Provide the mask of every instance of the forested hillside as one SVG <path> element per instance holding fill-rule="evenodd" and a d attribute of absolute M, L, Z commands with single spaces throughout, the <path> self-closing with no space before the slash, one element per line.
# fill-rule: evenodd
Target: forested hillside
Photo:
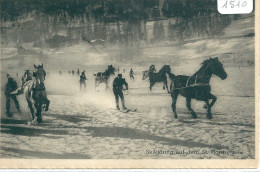
<path fill-rule="evenodd" d="M 217 12 L 217 0 L 179 0 L 84 0 L 57 0 L 53 1 L 47 0 L 1 0 L 1 28 L 2 44 L 14 44 L 33 43 L 33 47 L 45 47 L 56 48 L 61 47 L 67 44 L 74 44 L 95 39 L 99 39 L 104 40 L 104 45 L 138 46 L 167 41 L 176 41 L 181 42 L 187 39 L 207 37 L 213 37 L 222 33 L 224 28 L 230 24 L 232 20 L 241 17 L 237 15 L 222 15 Z"/>

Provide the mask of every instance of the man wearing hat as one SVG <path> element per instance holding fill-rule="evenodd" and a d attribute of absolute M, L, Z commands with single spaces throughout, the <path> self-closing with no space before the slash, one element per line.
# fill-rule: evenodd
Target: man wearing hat
<path fill-rule="evenodd" d="M 17 100 L 16 95 L 10 94 L 10 93 L 14 91 L 18 88 L 17 85 L 16 81 L 11 77 L 8 75 L 7 74 L 8 81 L 6 85 L 5 91 L 6 101 L 6 114 L 7 116 L 11 116 L 10 109 L 10 99 L 12 98 L 15 104 L 15 106 L 19 113 L 20 113 L 20 111 L 19 104 Z"/>
<path fill-rule="evenodd" d="M 127 91 L 128 89 L 128 83 L 124 80 L 126 79 L 122 78 L 122 73 L 121 75 L 119 72 L 118 77 L 115 78 L 113 82 L 113 92 L 115 96 L 116 104 L 117 111 L 118 110 L 120 110 L 119 105 L 119 97 L 121 98 L 122 106 L 122 107 L 125 111 L 127 108 L 125 106 L 123 91 L 122 92 L 123 88 L 123 85 L 125 85 Z"/>

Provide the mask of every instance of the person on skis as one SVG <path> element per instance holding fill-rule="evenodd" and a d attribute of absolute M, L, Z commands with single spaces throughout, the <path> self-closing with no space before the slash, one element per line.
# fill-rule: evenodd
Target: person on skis
<path fill-rule="evenodd" d="M 125 105 L 124 99 L 123 90 L 128 90 L 128 84 L 125 80 L 125 78 L 122 78 L 122 73 L 121 75 L 119 72 L 118 77 L 115 78 L 113 82 L 113 91 L 115 98 L 116 102 L 116 106 L 117 110 L 120 110 L 119 105 L 119 97 L 120 97 L 122 105 L 122 107 L 125 111 L 127 109 Z M 123 89 L 123 87 L 125 84 L 125 89 Z"/>
<path fill-rule="evenodd" d="M 129 74 L 131 80 L 134 80 L 134 73 L 132 68 L 131 67 Z"/>
<path fill-rule="evenodd" d="M 82 89 L 82 85 L 83 85 L 85 90 L 86 90 L 86 83 L 87 77 L 86 79 L 85 71 L 83 71 L 80 76 L 80 91 Z"/>

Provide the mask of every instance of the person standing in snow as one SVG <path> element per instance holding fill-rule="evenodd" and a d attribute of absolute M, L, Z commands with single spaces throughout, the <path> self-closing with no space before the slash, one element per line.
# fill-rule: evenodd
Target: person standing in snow
<path fill-rule="evenodd" d="M 117 110 L 120 110 L 119 105 L 119 97 L 120 97 L 122 105 L 122 107 L 125 111 L 127 109 L 125 105 L 124 97 L 123 92 L 123 87 L 125 84 L 125 90 L 128 90 L 128 84 L 125 80 L 125 78 L 122 78 L 122 73 L 121 75 L 119 72 L 118 77 L 115 78 L 113 82 L 113 91 L 115 98 L 116 102 L 116 106 Z"/>

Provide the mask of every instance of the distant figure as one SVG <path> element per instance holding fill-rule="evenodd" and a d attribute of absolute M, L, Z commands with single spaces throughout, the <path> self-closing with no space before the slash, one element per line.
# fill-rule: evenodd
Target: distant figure
<path fill-rule="evenodd" d="M 118 74 L 118 77 L 115 78 L 113 82 L 113 91 L 115 98 L 116 102 L 116 106 L 117 110 L 120 110 L 119 105 L 119 97 L 121 98 L 122 106 L 124 110 L 128 109 L 125 107 L 124 96 L 122 90 L 123 92 L 123 85 L 125 85 L 127 91 L 128 89 L 128 83 L 124 80 L 126 79 L 122 78 L 122 74 Z"/>
<path fill-rule="evenodd" d="M 123 73 L 125 73 L 125 69 L 123 69 Z"/>
<path fill-rule="evenodd" d="M 80 70 L 78 68 L 77 70 L 77 74 L 79 77 L 80 73 Z"/>
<path fill-rule="evenodd" d="M 69 75 L 71 73 L 70 69 L 69 71 Z"/>
<path fill-rule="evenodd" d="M 84 87 L 84 91 L 86 88 L 86 81 L 87 79 L 85 75 L 85 71 L 84 70 L 81 74 L 80 79 L 80 91 L 82 88 L 82 84 Z"/>
<path fill-rule="evenodd" d="M 61 69 L 59 72 L 60 76 L 62 73 Z"/>
<path fill-rule="evenodd" d="M 25 72 L 22 78 L 22 88 L 26 82 L 30 80 L 32 80 L 32 76 L 29 70 L 25 70 Z"/>
<path fill-rule="evenodd" d="M 132 68 L 131 67 L 129 74 L 131 80 L 134 80 L 134 73 Z"/>
<path fill-rule="evenodd" d="M 113 65 L 108 65 L 107 69 L 103 72 L 99 72 L 95 74 L 94 73 L 95 79 L 95 91 L 96 89 L 99 85 L 99 84 L 104 83 L 106 86 L 106 90 L 108 90 L 109 89 L 108 82 L 110 78 L 110 76 L 115 74 L 115 67 L 114 69 Z"/>
<path fill-rule="evenodd" d="M 6 85 L 5 91 L 6 101 L 6 115 L 10 117 L 11 116 L 10 109 L 10 98 L 12 98 L 15 104 L 15 106 L 18 112 L 20 113 L 20 111 L 19 104 L 17 100 L 16 95 L 9 94 L 14 91 L 18 88 L 17 85 L 16 81 L 11 77 L 10 77 L 8 73 L 7 78 L 8 76 L 8 81 Z"/>
<path fill-rule="evenodd" d="M 73 76 L 75 72 L 73 71 L 75 70 L 72 70 L 72 74 Z"/>

